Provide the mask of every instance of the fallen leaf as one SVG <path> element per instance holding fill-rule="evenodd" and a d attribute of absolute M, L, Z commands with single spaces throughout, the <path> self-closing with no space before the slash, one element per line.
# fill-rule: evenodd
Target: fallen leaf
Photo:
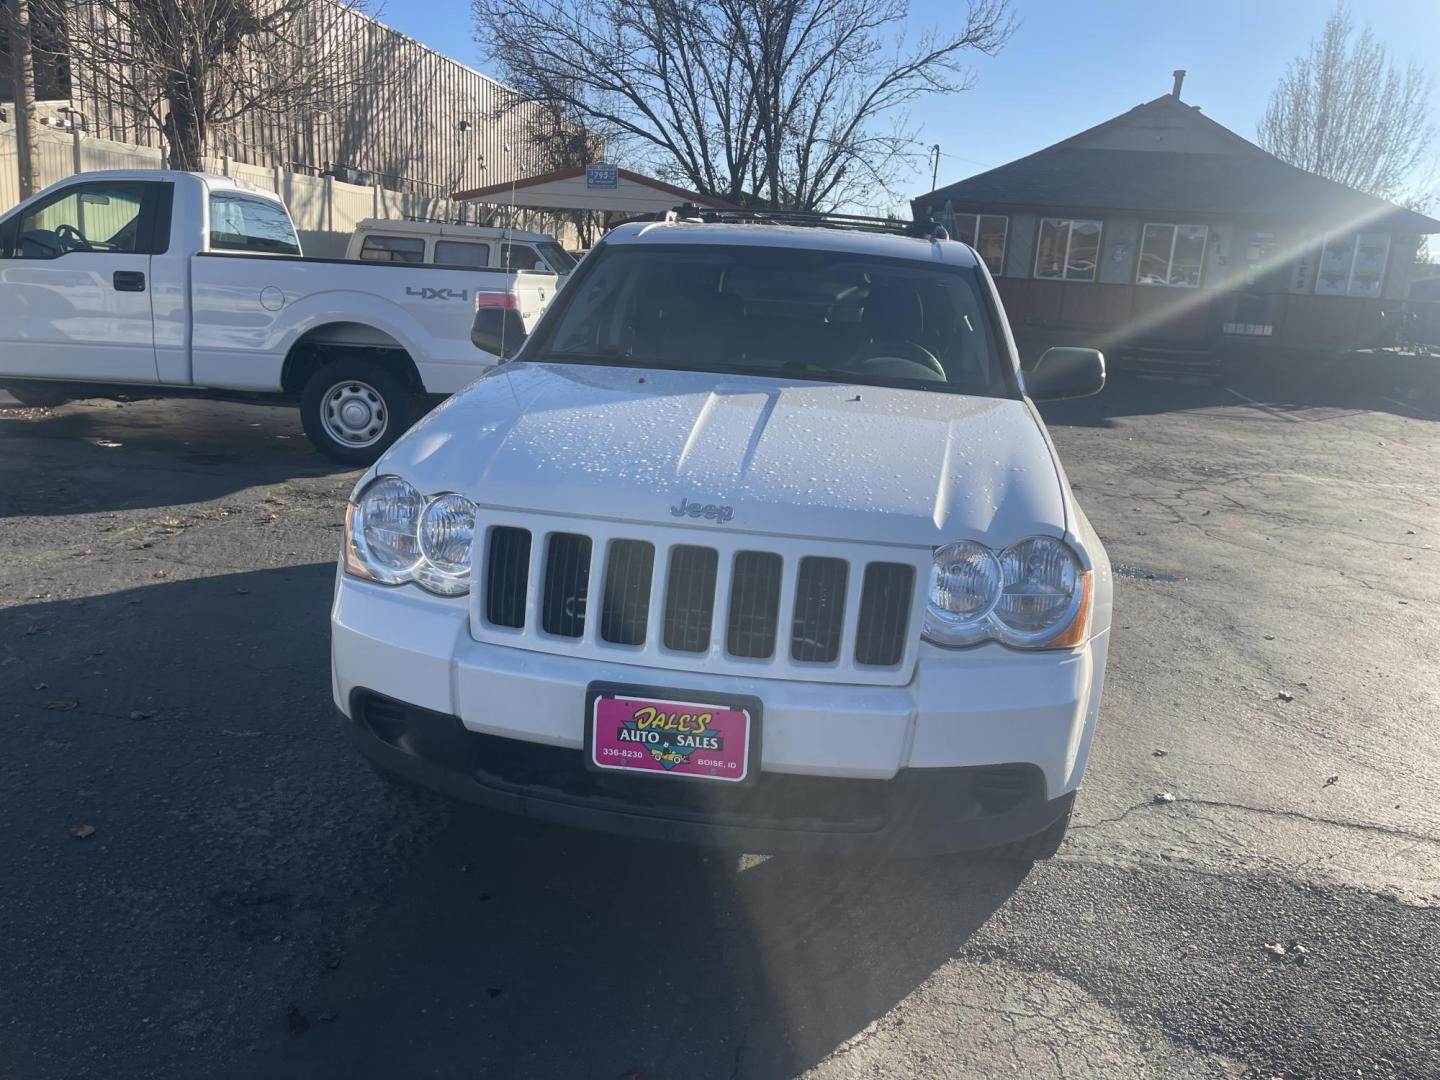
<path fill-rule="evenodd" d="M 68 830 L 71 837 L 78 840 L 86 839 L 96 831 L 94 826 L 89 824 L 73 824 Z"/>

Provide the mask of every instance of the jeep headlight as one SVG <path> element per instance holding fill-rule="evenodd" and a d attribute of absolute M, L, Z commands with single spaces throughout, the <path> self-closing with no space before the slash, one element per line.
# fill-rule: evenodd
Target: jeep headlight
<path fill-rule="evenodd" d="M 935 550 L 929 580 L 929 598 L 924 628 L 924 636 L 938 644 L 955 646 L 973 644 L 989 637 L 988 617 L 1000 598 L 1002 583 L 1000 562 L 986 546 L 970 541 L 960 541 Z"/>
<path fill-rule="evenodd" d="M 1061 541 L 1046 536 L 1034 536 L 1009 547 L 999 555 L 1004 581 L 1002 594 L 993 614 L 1000 640 L 1011 645 L 1039 647 L 1075 643 L 1083 639 L 1084 625 L 1078 626 L 1079 638 L 1072 641 L 1077 622 L 1083 624 L 1087 614 L 1090 580 L 1073 551 Z"/>
<path fill-rule="evenodd" d="M 934 550 L 924 631 L 925 639 L 937 645 L 956 647 L 992 640 L 1020 648 L 1058 648 L 1082 644 L 1088 631 L 1092 578 L 1072 549 L 1061 540 L 1036 535 L 1017 542 L 997 554 L 975 541 L 961 541 Z"/>
<path fill-rule="evenodd" d="M 471 548 L 475 529 L 475 505 L 468 499 L 452 492 L 426 497 L 400 477 L 386 476 L 375 479 L 348 505 L 344 542 L 344 563 L 347 574 L 388 585 L 414 583 L 440 596 L 464 595 L 469 589 Z"/>

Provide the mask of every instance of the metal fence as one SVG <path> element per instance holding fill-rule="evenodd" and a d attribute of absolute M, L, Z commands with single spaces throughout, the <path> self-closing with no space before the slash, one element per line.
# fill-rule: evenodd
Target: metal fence
<path fill-rule="evenodd" d="M 343 258 L 350 235 L 360 220 L 367 218 L 416 219 L 493 224 L 494 210 L 445 198 L 344 183 L 332 177 L 321 177 L 223 159 L 206 160 L 206 170 L 239 179 L 279 195 L 288 205 L 306 253 L 318 257 Z M 40 184 L 41 188 L 78 173 L 107 169 L 163 169 L 163 153 L 158 149 L 124 144 L 41 127 L 39 134 Z M 13 124 L 0 124 L 0 215 L 19 202 L 17 150 Z M 555 233 L 558 222 L 551 216 L 520 210 L 511 225 Z"/>

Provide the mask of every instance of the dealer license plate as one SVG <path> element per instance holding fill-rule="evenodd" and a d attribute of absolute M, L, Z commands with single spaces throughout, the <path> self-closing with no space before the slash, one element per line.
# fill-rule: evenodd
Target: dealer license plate
<path fill-rule="evenodd" d="M 592 683 L 587 694 L 587 762 L 592 768 L 692 779 L 743 782 L 751 775 L 751 755 L 761 711 L 758 700 Z"/>

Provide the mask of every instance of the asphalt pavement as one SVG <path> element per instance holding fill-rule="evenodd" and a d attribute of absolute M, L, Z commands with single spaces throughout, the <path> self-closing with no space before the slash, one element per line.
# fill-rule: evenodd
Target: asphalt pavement
<path fill-rule="evenodd" d="M 973 860 L 867 862 L 734 856 L 599 837 L 473 813 L 388 789 L 353 753 L 329 706 L 327 611 L 345 497 L 355 478 L 314 456 L 290 410 L 200 402 L 79 402 L 48 411 L 0 405 L 0 914 L 0 1077 L 470 1077 L 725 1078 L 925 1076 L 1440 1077 L 1440 416 L 1372 391 L 1350 373 L 1294 380 L 1241 372 L 1213 385 L 1118 380 L 1099 397 L 1045 409 L 1070 478 L 1117 566 L 1116 616 L 1102 723 L 1071 835 L 1057 860 L 1023 871 Z"/>

